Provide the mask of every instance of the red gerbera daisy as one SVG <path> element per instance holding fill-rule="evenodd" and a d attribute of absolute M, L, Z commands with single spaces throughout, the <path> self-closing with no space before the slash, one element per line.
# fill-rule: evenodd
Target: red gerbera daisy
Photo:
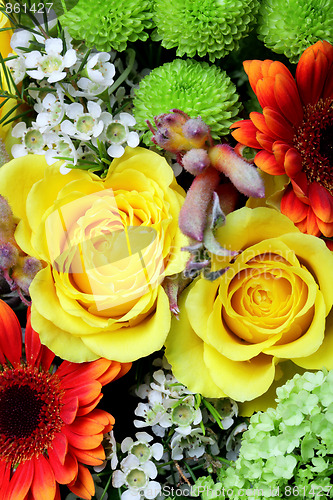
<path fill-rule="evenodd" d="M 66 484 L 74 494 L 89 500 L 94 493 L 94 484 L 90 472 L 84 465 L 100 465 L 106 457 L 101 443 L 104 434 L 110 431 L 114 423 L 114 419 L 109 413 L 95 408 L 102 396 L 101 391 L 102 386 L 126 373 L 130 367 L 130 363 L 122 364 L 104 359 L 80 364 L 63 361 L 57 370 L 52 365 L 54 354 L 46 347 L 41 345 L 38 335 L 31 327 L 29 312 L 25 334 L 25 356 L 22 355 L 22 334 L 19 322 L 15 314 L 7 304 L 0 300 L 0 500 L 60 500 L 59 484 Z"/>
<path fill-rule="evenodd" d="M 281 62 L 268 60 L 262 61 L 244 61 L 244 68 L 249 77 L 249 81 L 264 112 L 250 112 L 250 120 L 243 120 L 232 125 L 234 138 L 239 142 L 256 149 L 260 149 L 255 158 L 256 165 L 265 172 L 274 175 L 287 174 L 291 181 L 284 194 L 281 204 L 281 211 L 293 221 L 301 231 L 318 236 L 322 233 L 326 237 L 333 237 L 333 103 L 333 46 L 325 41 L 320 41 L 305 50 L 298 63 L 294 80 L 288 69 Z"/>

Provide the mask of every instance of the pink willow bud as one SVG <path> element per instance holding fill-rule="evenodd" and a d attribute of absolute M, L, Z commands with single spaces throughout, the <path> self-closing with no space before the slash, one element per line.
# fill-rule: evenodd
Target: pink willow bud
<path fill-rule="evenodd" d="M 263 180 L 256 167 L 248 163 L 235 153 L 232 147 L 226 144 L 220 144 L 210 148 L 208 153 L 212 166 L 227 176 L 238 190 L 245 195 L 261 198 L 265 197 L 265 189 Z"/>
<path fill-rule="evenodd" d="M 203 121 L 200 117 L 192 120 L 187 114 L 182 111 L 174 108 L 170 113 L 161 114 L 153 118 L 157 129 L 155 129 L 147 119 L 146 122 L 153 135 L 152 141 L 156 144 L 164 149 L 173 153 L 179 153 L 191 150 L 193 148 L 200 148 L 204 146 L 206 142 L 211 143 L 210 129 Z"/>
<path fill-rule="evenodd" d="M 21 258 L 19 265 L 15 267 L 12 274 L 12 278 L 18 287 L 27 295 L 29 294 L 29 288 L 32 281 L 36 274 L 42 269 L 42 265 L 40 261 L 33 257 L 27 256 Z"/>
<path fill-rule="evenodd" d="M 184 168 L 194 176 L 201 174 L 210 164 L 210 162 L 207 151 L 204 149 L 191 149 L 190 151 L 186 152 L 181 161 Z"/>
<path fill-rule="evenodd" d="M 4 197 L 0 195 L 0 239 L 6 240 L 10 237 L 12 237 L 14 232 L 15 226 L 12 211 L 7 201 Z"/>
<path fill-rule="evenodd" d="M 212 198 L 213 193 L 216 189 L 220 181 L 220 177 L 218 171 L 211 167 L 209 167 L 194 179 L 185 199 L 179 215 L 179 227 L 184 234 L 198 241 L 203 241 L 204 232 L 206 225 L 208 207 Z"/>
<path fill-rule="evenodd" d="M 5 269 L 7 270 L 14 266 L 16 263 L 19 256 L 19 252 L 17 248 L 11 243 L 8 240 L 7 242 L 0 244 L 0 267 L 3 271 Z"/>

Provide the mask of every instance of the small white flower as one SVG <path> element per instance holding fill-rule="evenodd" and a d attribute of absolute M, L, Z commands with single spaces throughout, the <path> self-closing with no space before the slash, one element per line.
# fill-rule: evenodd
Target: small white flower
<path fill-rule="evenodd" d="M 22 54 L 26 54 L 25 50 L 21 50 L 21 48 L 27 48 L 31 45 L 30 44 L 33 39 L 33 34 L 30 32 L 26 30 L 18 30 L 20 31 L 15 31 L 12 35 L 10 42 L 10 45 L 14 52 L 19 55 Z"/>
<path fill-rule="evenodd" d="M 100 118 L 102 112 L 100 105 L 89 100 L 87 104 L 88 113 L 85 113 L 82 105 L 77 102 L 66 106 L 66 115 L 73 121 L 66 120 L 61 123 L 61 129 L 63 133 L 65 133 L 71 137 L 84 141 L 88 141 L 99 136 L 103 130 L 103 122 Z"/>
<path fill-rule="evenodd" d="M 163 454 L 163 446 L 159 443 L 149 444 L 154 438 L 145 432 L 139 432 L 135 434 L 137 441 L 133 441 L 133 439 L 129 437 L 125 438 L 121 444 L 121 449 L 123 453 L 127 452 L 137 457 L 141 465 L 152 458 L 159 461 Z"/>
<path fill-rule="evenodd" d="M 36 80 L 40 80 L 46 78 L 49 83 L 53 83 L 64 79 L 66 76 L 65 68 L 69 68 L 75 64 L 76 60 L 76 51 L 73 49 L 68 49 L 64 56 L 61 53 L 63 49 L 63 43 L 61 39 L 57 38 L 50 38 L 45 41 L 45 50 L 46 54 L 42 55 L 39 51 L 33 51 L 28 53 L 25 58 L 25 63 L 27 70 L 27 74 Z"/>
<path fill-rule="evenodd" d="M 112 85 L 115 72 L 115 68 L 113 64 L 109 62 L 110 58 L 110 54 L 104 52 L 100 52 L 89 56 L 86 67 L 87 77 L 92 81 L 108 87 Z"/>
<path fill-rule="evenodd" d="M 48 149 L 45 153 L 45 158 L 48 165 L 51 165 L 57 161 L 59 161 L 59 157 L 70 157 L 74 160 L 71 162 L 75 165 L 77 162 L 77 152 L 73 143 L 69 137 L 65 134 L 60 134 L 52 131 L 44 134 L 44 138 L 47 145 Z M 62 165 L 60 170 L 62 174 L 68 173 L 71 169 L 67 167 L 72 163 L 65 160 L 63 165 Z"/>
<path fill-rule="evenodd" d="M 45 139 L 40 131 L 35 127 L 36 123 L 32 123 L 31 127 L 27 128 L 25 122 L 21 122 L 13 127 L 12 132 L 13 137 L 21 139 L 21 144 L 15 144 L 12 148 L 11 152 L 14 158 L 22 157 L 30 153 L 40 155 L 45 154 Z"/>
<path fill-rule="evenodd" d="M 21 55 L 18 56 L 8 61 L 6 61 L 6 65 L 10 70 L 12 74 L 15 84 L 16 84 L 20 83 L 23 79 L 26 73 L 25 62 L 24 57 Z M 10 56 L 15 56 L 15 55 L 11 53 L 7 55 Z"/>
<path fill-rule="evenodd" d="M 104 130 L 102 136 L 105 141 L 111 144 L 107 150 L 108 155 L 115 158 L 119 158 L 123 155 L 125 150 L 123 145 L 127 145 L 134 148 L 140 143 L 139 135 L 134 131 L 130 131 L 128 127 L 133 127 L 136 123 L 134 117 L 128 113 L 121 113 L 113 118 L 110 113 L 104 112 L 101 117 L 104 124 Z"/>
<path fill-rule="evenodd" d="M 124 485 L 128 488 L 121 496 L 122 500 L 126 500 L 135 499 L 139 500 L 142 498 L 152 499 L 157 497 L 161 492 L 161 485 L 156 481 L 150 481 L 150 479 L 155 479 L 157 475 L 157 470 L 155 465 L 149 460 L 141 464 L 138 458 L 133 455 L 129 455 L 120 463 L 121 470 L 114 471 L 112 478 L 112 484 L 115 488 L 119 488 Z"/>
<path fill-rule="evenodd" d="M 105 467 L 108 461 L 110 461 L 111 469 L 114 470 L 116 469 L 118 464 L 117 449 L 117 444 L 112 429 L 108 434 L 104 435 L 103 444 L 102 442 L 105 452 L 106 458 L 100 466 L 94 466 L 94 470 L 98 473 L 102 471 Z"/>
<path fill-rule="evenodd" d="M 45 132 L 46 130 L 56 126 L 62 121 L 65 112 L 65 108 L 63 100 L 63 95 L 59 88 L 58 94 L 49 93 L 45 96 L 43 100 L 38 102 L 34 105 L 34 109 L 38 114 L 36 118 L 36 122 L 41 132 Z"/>

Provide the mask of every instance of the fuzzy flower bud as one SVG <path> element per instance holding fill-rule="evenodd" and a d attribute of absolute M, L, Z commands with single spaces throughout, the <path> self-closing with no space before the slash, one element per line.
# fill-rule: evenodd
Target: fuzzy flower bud
<path fill-rule="evenodd" d="M 12 243 L 8 242 L 0 244 L 0 268 L 3 269 L 9 269 L 15 265 L 19 256 L 19 254 L 18 250 Z"/>
<path fill-rule="evenodd" d="M 7 201 L 4 197 L 0 195 L 0 238 L 5 240 L 9 237 L 13 235 L 14 229 L 14 223 L 12 211 Z"/>
<path fill-rule="evenodd" d="M 12 278 L 16 284 L 25 294 L 29 295 L 29 287 L 33 279 L 38 272 L 42 269 L 42 265 L 40 261 L 35 258 L 30 256 L 26 256 L 19 259 L 19 263 L 14 269 L 12 274 Z"/>
<path fill-rule="evenodd" d="M 185 169 L 192 174 L 196 176 L 202 173 L 210 164 L 210 162 L 207 151 L 204 149 L 192 149 L 186 153 L 182 158 L 182 164 Z"/>
<path fill-rule="evenodd" d="M 210 129 L 202 119 L 200 117 L 187 120 L 182 129 L 183 134 L 185 138 L 189 140 L 193 148 L 202 148 L 209 139 L 210 137 Z"/>

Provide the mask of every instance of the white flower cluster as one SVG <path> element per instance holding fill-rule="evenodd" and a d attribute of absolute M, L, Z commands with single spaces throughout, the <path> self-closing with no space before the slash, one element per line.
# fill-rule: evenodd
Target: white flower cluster
<path fill-rule="evenodd" d="M 154 438 L 145 432 L 139 432 L 135 434 L 136 442 L 128 436 L 121 444 L 121 451 L 129 454 L 120 462 L 120 470 L 114 470 L 112 478 L 112 487 L 119 488 L 125 485 L 126 489 L 121 496 L 121 500 L 141 500 L 141 498 L 152 499 L 157 497 L 161 492 L 161 485 L 157 481 L 151 480 L 157 478 L 157 467 L 151 459 L 160 460 L 163 454 L 163 446 L 159 443 L 149 444 Z"/>
<path fill-rule="evenodd" d="M 39 83 L 33 84 L 29 94 L 34 101 L 34 109 L 37 114 L 35 121 L 28 127 L 22 121 L 13 128 L 12 135 L 21 141 L 12 147 L 12 156 L 16 158 L 30 153 L 44 155 L 49 166 L 62 157 L 70 158 L 68 165 L 76 165 L 79 159 L 89 162 L 94 152 L 98 150 L 100 143 L 104 143 L 104 149 L 109 157 L 122 157 L 125 146 L 136 147 L 139 143 L 139 135 L 132 129 L 136 123 L 131 113 L 121 112 L 114 116 L 111 111 L 114 105 L 118 106 L 125 96 L 125 91 L 119 88 L 115 95 L 110 94 L 116 70 L 113 61 L 116 53 L 96 52 L 86 53 L 72 47 L 72 38 L 65 32 L 64 41 L 60 38 L 45 38 L 44 36 L 21 30 L 13 34 L 11 41 L 13 52 L 6 63 L 16 84 L 20 84 L 26 75 Z M 31 50 L 32 44 L 40 46 L 40 50 Z M 63 174 L 69 169 L 63 168 Z"/>
<path fill-rule="evenodd" d="M 148 376 L 146 383 L 140 386 L 136 391 L 137 395 L 142 399 L 148 399 L 148 403 L 139 403 L 135 411 L 135 415 L 142 418 L 142 420 L 134 419 L 134 424 L 137 428 L 141 428 L 151 426 L 152 430 L 157 436 L 164 437 L 167 430 L 173 434 L 170 442 L 171 456 L 172 460 L 179 460 L 186 456 L 200 458 L 207 450 L 211 454 L 217 454 L 219 451 L 216 440 L 213 434 L 210 436 L 205 435 L 203 428 L 200 425 L 203 419 L 201 409 L 197 406 L 194 394 L 192 393 L 174 377 L 170 370 L 171 367 L 163 360 L 162 369 L 155 371 L 152 376 L 154 380 L 150 382 Z"/>

